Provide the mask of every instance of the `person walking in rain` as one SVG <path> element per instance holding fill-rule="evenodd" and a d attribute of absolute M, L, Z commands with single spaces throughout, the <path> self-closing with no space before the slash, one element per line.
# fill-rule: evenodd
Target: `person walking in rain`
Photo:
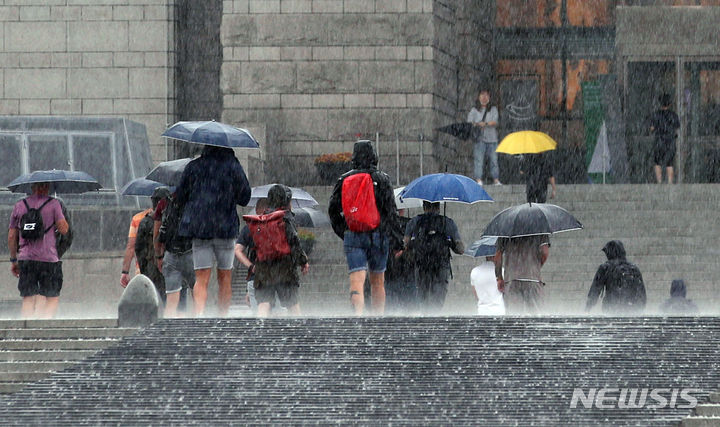
<path fill-rule="evenodd" d="M 500 185 L 499 176 L 498 158 L 496 150 L 498 145 L 498 135 L 497 130 L 499 115 L 497 108 L 494 106 L 490 106 L 490 94 L 488 89 L 482 89 L 479 93 L 475 105 L 468 114 L 467 121 L 473 125 L 473 129 L 472 136 L 474 144 L 474 173 L 476 181 L 483 186 L 483 177 L 485 157 L 488 157 L 490 164 L 490 173 L 495 185 Z"/>
<path fill-rule="evenodd" d="M 495 264 L 495 272 L 498 288 L 503 294 L 507 314 L 541 314 L 544 307 L 544 289 L 545 284 L 542 280 L 540 272 L 542 267 L 549 257 L 550 242 L 548 234 L 510 238 L 498 238 L 497 243 L 497 252 L 494 260 Z"/>
<path fill-rule="evenodd" d="M 586 306 L 586 311 L 590 311 L 600 296 L 604 294 L 602 305 L 603 312 L 607 314 L 639 314 L 644 310 L 646 303 L 646 293 L 642 275 L 637 266 L 627 261 L 625 248 L 620 240 L 611 240 L 601 249 L 607 255 L 607 261 L 599 266 L 588 294 Z"/>
<path fill-rule="evenodd" d="M 494 265 L 495 255 L 485 256 L 485 260 L 471 270 L 470 281 L 474 296 L 477 302 L 477 315 L 505 315 L 505 307 L 503 299 L 503 294 L 498 290 Z"/>
<path fill-rule="evenodd" d="M 248 271 L 246 289 L 246 302 L 253 313 L 257 310 L 257 302 L 255 296 L 254 278 L 255 276 L 255 264 L 257 260 L 254 244 L 250 231 L 249 226 L 245 225 L 241 230 L 235 245 L 235 258 L 246 267 Z M 267 198 L 262 198 L 257 201 L 255 208 L 256 215 L 262 215 L 268 207 Z"/>
<path fill-rule="evenodd" d="M 201 316 L 205 313 L 208 286 L 213 262 L 216 262 L 217 270 L 219 315 L 226 316 L 232 299 L 231 278 L 234 256 L 234 246 L 239 230 L 239 220 L 236 205 L 246 206 L 251 196 L 251 188 L 243 169 L 236 157 L 232 149 L 206 145 L 200 157 L 187 164 L 176 191 L 176 203 L 183 213 L 180 223 L 179 235 L 191 238 L 196 281 L 193 290 L 195 316 Z"/>
<path fill-rule="evenodd" d="M 417 297 L 418 293 L 414 275 L 414 266 L 410 254 L 406 251 L 389 251 L 385 275 L 386 305 L 386 311 L 390 313 L 409 313 L 415 311 L 417 307 Z M 410 221 L 410 218 L 406 217 L 404 209 L 398 209 L 398 229 L 396 233 L 403 234 L 407 225 Z"/>
<path fill-rule="evenodd" d="M 350 286 L 350 299 L 356 315 L 362 315 L 365 307 L 364 288 L 365 278 L 369 275 L 373 310 L 378 314 L 384 313 L 385 301 L 384 276 L 389 249 L 402 250 L 402 235 L 395 232 L 399 229 L 393 189 L 388 175 L 377 169 L 377 155 L 369 140 L 355 142 L 352 158 L 353 169 L 340 177 L 334 187 L 329 203 L 328 213 L 334 231 L 342 240 L 349 270 Z"/>
<path fill-rule="evenodd" d="M 524 155 L 523 170 L 526 180 L 526 201 L 529 203 L 546 203 L 548 192 L 548 183 L 551 187 L 550 199 L 555 198 L 556 192 L 556 183 L 553 170 L 552 161 L 548 153 L 541 153 L 537 154 L 528 154 Z"/>
<path fill-rule="evenodd" d="M 698 306 L 691 300 L 686 298 L 687 289 L 684 280 L 680 279 L 672 280 L 670 291 L 671 297 L 665 301 L 663 303 L 660 307 L 660 311 L 665 314 L 674 315 L 683 315 L 694 314 L 698 312 Z"/>
<path fill-rule="evenodd" d="M 415 265 L 416 279 L 421 309 L 427 313 L 437 313 L 443 308 L 448 288 L 448 284 L 452 274 L 450 261 L 451 257 L 450 250 L 458 254 L 462 254 L 465 248 L 455 223 L 451 218 L 440 214 L 440 202 L 433 203 L 424 201 L 423 206 L 424 213 L 416 216 L 408 223 L 405 231 L 404 242 L 414 260 Z"/>
<path fill-rule="evenodd" d="M 655 143 L 653 152 L 654 166 L 654 171 L 657 184 L 662 183 L 662 168 L 666 167 L 667 180 L 669 184 L 673 183 L 674 175 L 674 171 L 673 167 L 676 153 L 676 143 L 675 141 L 680 124 L 678 115 L 670 109 L 673 100 L 669 94 L 664 94 L 659 97 L 660 109 L 654 112 L 650 118 L 650 131 L 655 137 Z"/>
<path fill-rule="evenodd" d="M 259 241 L 260 235 L 253 235 L 253 240 L 257 253 L 257 259 L 255 263 L 255 272 L 254 283 L 258 317 L 264 318 L 269 316 L 272 305 L 277 297 L 282 305 L 287 308 L 289 315 L 300 316 L 300 306 L 298 300 L 298 292 L 300 285 L 298 266 L 303 274 L 307 274 L 309 270 L 308 257 L 301 247 L 295 224 L 294 216 L 290 209 L 292 194 L 291 188 L 281 184 L 276 184 L 268 190 L 267 204 L 269 208 L 265 211 L 265 215 L 271 214 L 275 212 L 283 212 L 281 228 L 284 232 L 288 253 L 279 257 L 273 257 L 263 261 L 263 248 L 272 246 L 275 250 L 276 244 Z"/>
<path fill-rule="evenodd" d="M 18 289 L 22 299 L 21 318 L 53 318 L 57 310 L 62 283 L 62 270 L 57 251 L 54 229 L 63 235 L 68 234 L 69 226 L 63 214 L 60 202 L 49 196 L 50 183 L 35 183 L 31 186 L 32 194 L 16 203 L 11 214 L 8 235 L 8 243 L 12 274 L 18 278 Z"/>

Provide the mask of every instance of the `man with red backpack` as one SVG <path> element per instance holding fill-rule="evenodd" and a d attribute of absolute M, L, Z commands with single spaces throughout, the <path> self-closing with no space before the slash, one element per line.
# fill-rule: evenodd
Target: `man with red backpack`
<path fill-rule="evenodd" d="M 292 192 L 290 188 L 281 184 L 276 184 L 270 188 L 268 192 L 267 203 L 269 207 L 262 215 L 244 215 L 254 246 L 256 261 L 254 283 L 258 317 L 269 317 L 272 304 L 277 296 L 283 306 L 287 308 L 289 314 L 295 316 L 300 315 L 300 307 L 298 301 L 298 290 L 300 283 L 297 267 L 306 275 L 309 270 L 308 258 L 301 247 L 295 224 L 294 216 L 290 209 L 290 204 L 292 197 Z"/>
<path fill-rule="evenodd" d="M 352 157 L 353 169 L 340 177 L 333 190 L 329 203 L 328 211 L 334 232 L 344 241 L 344 249 L 350 273 L 350 298 L 356 315 L 361 315 L 364 310 L 364 284 L 368 271 L 371 287 L 372 307 L 377 314 L 384 313 L 385 298 L 384 277 L 389 249 L 402 250 L 402 235 L 396 231 L 400 229 L 393 190 L 388 175 L 377 169 L 377 155 L 370 141 L 363 140 L 355 143 Z"/>

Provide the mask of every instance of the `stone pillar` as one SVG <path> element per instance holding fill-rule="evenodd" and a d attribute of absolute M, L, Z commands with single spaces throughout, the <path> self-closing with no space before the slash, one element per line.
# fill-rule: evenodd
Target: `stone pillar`
<path fill-rule="evenodd" d="M 123 293 L 118 308 L 118 325 L 121 327 L 142 327 L 150 325 L 157 320 L 159 316 L 158 312 L 161 307 L 160 298 L 152 281 L 146 276 L 141 274 L 134 277 L 130 282 Z"/>

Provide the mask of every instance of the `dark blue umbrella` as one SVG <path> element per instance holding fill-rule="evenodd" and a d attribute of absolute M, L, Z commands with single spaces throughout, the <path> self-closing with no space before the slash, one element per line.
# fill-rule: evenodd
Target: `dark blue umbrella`
<path fill-rule="evenodd" d="M 470 204 L 483 201 L 492 202 L 493 200 L 487 192 L 474 180 L 468 177 L 462 175 L 445 173 L 439 173 L 422 176 L 416 179 L 406 186 L 399 196 L 401 199 L 406 198 L 413 198 L 420 199 L 431 202 L 454 202 Z"/>
<path fill-rule="evenodd" d="M 160 163 L 144 178 L 149 180 L 156 181 L 165 185 L 172 187 L 179 185 L 184 170 L 188 163 L 194 159 L 190 158 L 184 158 Z"/>
<path fill-rule="evenodd" d="M 121 194 L 127 196 L 146 196 L 150 197 L 155 189 L 162 186 L 166 186 L 165 184 L 155 181 L 144 178 L 136 178 L 123 186 L 120 191 Z M 171 186 L 170 190 L 172 193 L 175 189 Z"/>
<path fill-rule="evenodd" d="M 474 242 L 467 248 L 463 254 L 474 257 L 482 257 L 495 255 L 496 251 L 496 247 L 497 237 L 485 236 L 480 239 Z"/>
<path fill-rule="evenodd" d="M 182 121 L 173 125 L 164 132 L 161 136 L 199 144 L 233 148 L 260 148 L 258 143 L 248 130 L 234 127 L 223 123 L 212 121 Z"/>
<path fill-rule="evenodd" d="M 291 206 L 294 208 L 300 208 L 317 206 L 320 204 L 308 192 L 299 188 L 291 187 L 290 188 L 292 192 Z M 251 198 L 247 206 L 256 206 L 258 200 L 262 198 L 267 198 L 269 189 L 276 184 L 269 184 L 251 188 Z"/>
<path fill-rule="evenodd" d="M 31 194 L 32 192 L 32 184 L 39 183 L 50 183 L 50 192 L 57 194 L 77 194 L 91 191 L 95 191 L 103 187 L 98 182 L 98 181 L 86 172 L 78 171 L 56 170 L 47 170 L 43 171 L 35 171 L 31 173 L 22 175 L 14 179 L 7 187 L 13 192 Z"/>

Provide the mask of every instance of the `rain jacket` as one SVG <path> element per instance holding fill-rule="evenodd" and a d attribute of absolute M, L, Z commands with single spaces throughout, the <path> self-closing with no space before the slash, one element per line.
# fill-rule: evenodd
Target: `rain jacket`
<path fill-rule="evenodd" d="M 388 236 L 390 241 L 390 247 L 397 250 L 402 249 L 402 233 L 397 232 L 402 228 L 398 223 L 399 219 L 397 213 L 393 190 L 388 175 L 377 170 L 377 156 L 370 141 L 359 141 L 355 143 L 352 157 L 353 169 L 340 177 L 337 182 L 330 198 L 328 212 L 334 232 L 342 239 L 348 228 L 342 212 L 342 188 L 344 179 L 358 173 L 369 173 L 375 185 L 375 198 L 380 217 L 380 223 L 378 230 Z"/>
<path fill-rule="evenodd" d="M 638 289 L 630 290 L 622 289 L 616 273 L 621 264 L 629 264 L 632 268 L 637 269 L 637 267 L 628 262 L 626 258 L 626 252 L 622 243 L 616 239 L 607 243 L 603 248 L 608 260 L 598 268 L 589 292 L 587 301 L 586 310 L 588 310 L 594 306 L 600 295 L 604 292 L 604 296 L 602 306 L 604 312 L 631 311 L 640 311 L 645 308 L 646 298 L 646 294 L 641 275 Z M 632 302 L 632 307 L 629 306 L 628 302 Z M 630 298 L 628 294 L 634 294 Z"/>
<path fill-rule="evenodd" d="M 268 284 L 284 284 L 292 286 L 300 286 L 300 279 L 297 267 L 301 267 L 308 262 L 308 257 L 301 247 L 295 224 L 294 214 L 290 211 L 285 211 L 284 220 L 286 237 L 291 250 L 290 254 L 279 259 L 266 261 L 256 261 L 255 266 L 255 288 L 259 289 Z M 268 214 L 280 209 L 267 209 L 264 214 Z"/>
<path fill-rule="evenodd" d="M 686 298 L 686 286 L 683 280 L 673 280 L 671 286 L 671 297 L 660 306 L 660 310 L 665 313 L 672 314 L 689 314 L 698 312 L 698 307 L 693 301 Z"/>
<path fill-rule="evenodd" d="M 235 205 L 246 206 L 250 199 L 251 191 L 249 183 L 242 167 L 231 149 L 211 146 L 206 146 L 200 157 L 187 164 L 176 192 L 176 198 L 178 205 L 183 211 L 178 233 L 179 235 L 198 239 L 237 238 L 239 230 L 239 219 Z"/>

